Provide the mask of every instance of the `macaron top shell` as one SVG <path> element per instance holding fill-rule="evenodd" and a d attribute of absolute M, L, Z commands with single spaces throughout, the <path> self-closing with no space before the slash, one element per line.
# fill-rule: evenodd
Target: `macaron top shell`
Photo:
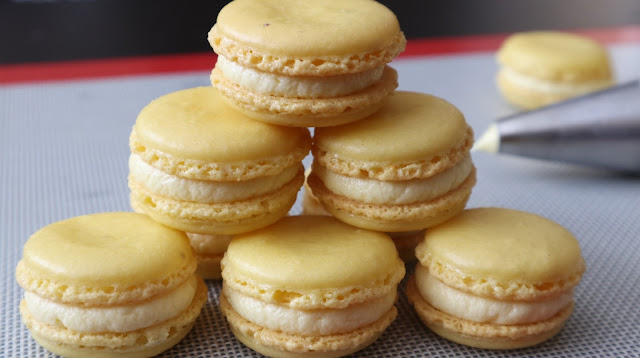
<path fill-rule="evenodd" d="M 265 292 L 269 297 L 262 299 L 293 305 L 306 305 L 307 308 L 346 304 L 353 300 L 359 301 L 366 296 L 376 296 L 395 288 L 404 274 L 404 266 L 398 255 L 392 240 L 386 234 L 352 227 L 328 216 L 289 216 L 268 227 L 233 237 L 223 259 L 223 278 L 228 285 L 251 295 L 264 296 Z M 251 292 L 253 286 L 260 288 L 260 293 Z M 244 285 L 238 286 L 239 281 Z"/>
<path fill-rule="evenodd" d="M 388 8 L 378 2 L 367 0 L 324 0 L 308 1 L 286 0 L 279 1 L 261 0 L 235 0 L 226 5 L 218 14 L 216 28 L 220 34 L 244 45 L 270 54 L 307 57 L 334 55 L 345 55 L 376 50 L 382 48 L 392 41 L 400 30 L 397 18 Z"/>
<path fill-rule="evenodd" d="M 42 290 L 39 294 L 66 301 L 80 300 L 84 304 L 83 293 L 87 296 L 97 295 L 96 299 L 110 301 L 128 300 L 126 293 L 117 291 L 137 290 L 143 296 L 149 296 L 179 284 L 195 270 L 196 261 L 185 233 L 164 226 L 155 222 L 145 215 L 126 212 L 110 212 L 76 217 L 54 223 L 43 228 L 32 235 L 24 246 L 23 256 L 17 271 L 18 280 L 27 291 Z M 46 284 L 32 288 L 33 280 Z"/>
<path fill-rule="evenodd" d="M 335 127 L 316 128 L 314 134 L 314 145 L 318 149 L 347 160 L 387 162 L 404 162 L 425 160 L 445 154 L 461 145 L 468 127 L 463 115 L 455 106 L 440 98 L 426 94 L 411 92 L 395 91 L 380 110 L 363 120 Z"/>
<path fill-rule="evenodd" d="M 340 222 L 336 219 L 326 216 L 292 216 L 283 219 L 272 226 L 245 234 L 237 235 L 227 249 L 226 267 L 267 285 L 292 289 L 321 289 L 363 284 L 376 281 L 387 276 L 390 271 L 394 271 L 399 261 L 393 243 L 385 234 L 354 228 Z"/>
<path fill-rule="evenodd" d="M 611 77 L 611 72 L 608 55 L 605 48 L 600 44 L 589 38 L 575 34 L 549 31 L 535 31 L 514 34 L 505 41 L 498 52 L 497 56 L 500 63 L 522 73 L 547 80 L 573 82 L 571 81 L 596 80 Z"/>
<path fill-rule="evenodd" d="M 285 155 L 296 150 L 307 142 L 310 134 L 306 128 L 292 128 L 275 126 L 252 120 L 225 105 L 221 97 L 213 87 L 198 87 L 174 92 L 158 98 L 142 109 L 134 127 L 135 134 L 140 145 L 156 149 L 180 157 L 210 162 L 235 162 L 267 159 Z"/>
<path fill-rule="evenodd" d="M 427 231 L 424 240 L 416 249 L 416 255 L 422 264 L 433 269 L 432 274 L 441 275 L 448 284 L 447 277 L 454 277 L 456 272 L 468 278 L 466 285 L 471 286 L 470 282 L 490 282 L 500 285 L 507 291 L 511 285 L 514 290 L 523 285 L 535 290 L 548 292 L 537 292 L 543 295 L 555 290 L 563 290 L 574 286 L 579 280 L 585 268 L 578 242 L 572 234 L 560 225 L 538 215 L 514 210 L 499 208 L 477 208 L 464 211 L 452 219 Z"/>

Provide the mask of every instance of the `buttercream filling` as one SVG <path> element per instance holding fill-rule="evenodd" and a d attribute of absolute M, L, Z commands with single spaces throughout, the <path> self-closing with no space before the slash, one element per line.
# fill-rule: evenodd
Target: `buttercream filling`
<path fill-rule="evenodd" d="M 365 203 L 376 204 L 408 204 L 429 201 L 447 193 L 462 184 L 471 172 L 473 167 L 470 155 L 465 158 L 452 167 L 429 178 L 392 181 L 383 181 L 371 178 L 360 178 L 345 176 L 327 169 L 314 163 L 313 171 L 322 181 L 327 189 L 336 194 Z"/>
<path fill-rule="evenodd" d="M 611 80 L 607 79 L 600 79 L 588 81 L 572 82 L 557 82 L 540 79 L 530 76 L 528 76 L 508 67 L 502 67 L 501 72 L 505 79 L 514 84 L 520 87 L 535 91 L 561 95 L 577 95 L 592 92 L 607 87 L 611 85 Z"/>
<path fill-rule="evenodd" d="M 291 334 L 306 335 L 328 335 L 349 332 L 376 321 L 392 308 L 395 301 L 397 292 L 393 290 L 384 296 L 368 301 L 350 305 L 342 309 L 316 309 L 310 310 L 296 309 L 275 304 L 267 303 L 246 295 L 224 284 L 224 293 L 229 303 L 238 314 L 249 321 L 266 328 Z"/>
<path fill-rule="evenodd" d="M 134 180 L 144 186 L 153 193 L 178 200 L 205 203 L 220 203 L 237 201 L 265 194 L 276 190 L 292 180 L 299 170 L 299 165 L 294 165 L 286 169 L 277 175 L 261 177 L 243 181 L 210 181 L 190 179 L 169 174 L 152 166 L 144 161 L 136 154 L 131 154 L 129 160 L 129 171 Z"/>
<path fill-rule="evenodd" d="M 286 97 L 318 98 L 325 97 L 336 97 L 354 93 L 370 86 L 381 79 L 384 69 L 384 65 L 376 68 L 357 73 L 329 76 L 289 76 L 276 73 L 271 73 L 245 67 L 222 56 L 219 56 L 215 67 L 222 71 L 225 77 L 240 86 L 258 93 Z"/>
<path fill-rule="evenodd" d="M 41 297 L 31 292 L 25 292 L 25 300 L 28 309 L 35 319 L 43 323 L 58 326 L 62 326 L 74 331 L 87 333 L 104 332 L 129 332 L 154 325 L 174 317 L 184 311 L 192 303 L 197 287 L 197 278 L 193 276 L 171 292 L 143 302 L 120 306 L 98 307 L 81 307 L 55 302 Z"/>
<path fill-rule="evenodd" d="M 569 291 L 553 298 L 541 301 L 529 302 L 503 301 L 478 296 L 458 290 L 447 285 L 429 274 L 428 269 L 418 264 L 415 272 L 417 287 L 422 297 L 431 305 L 439 310 L 456 317 L 475 322 L 509 325 L 524 324 L 543 321 L 553 316 L 569 304 L 572 300 L 573 292 Z"/>
<path fill-rule="evenodd" d="M 189 237 L 190 243 L 192 247 L 197 254 L 221 254 L 225 252 L 230 242 L 234 235 L 222 235 L 202 234 L 192 233 L 186 232 L 187 236 Z"/>

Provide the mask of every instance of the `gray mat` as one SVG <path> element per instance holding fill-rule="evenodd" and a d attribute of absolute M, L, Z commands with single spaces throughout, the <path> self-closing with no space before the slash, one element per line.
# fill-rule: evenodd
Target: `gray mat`
<path fill-rule="evenodd" d="M 23 294 L 14 278 L 15 266 L 22 254 L 22 247 L 30 234 L 47 224 L 74 216 L 105 211 L 128 211 L 127 165 L 129 132 L 140 109 L 155 97 L 180 89 L 207 84 L 207 71 L 172 75 L 131 77 L 96 80 L 3 86 L 0 91 L 0 357 L 39 357 L 51 355 L 35 344 L 20 321 L 18 304 Z M 354 357 L 420 357 L 435 356 L 508 357 L 640 357 L 640 178 L 618 176 L 593 170 L 519 158 L 474 153 L 473 158 L 478 170 L 478 181 L 468 207 L 498 206 L 530 211 L 547 217 L 567 227 L 579 239 L 587 265 L 587 272 L 575 292 L 576 309 L 559 336 L 535 347 L 505 352 L 469 348 L 439 338 L 422 325 L 409 305 L 402 290 L 398 304 L 400 316 L 377 342 Z M 431 93 L 445 98 L 461 108 L 478 136 L 492 119 L 513 112 L 499 97 L 493 85 L 495 67 L 491 53 L 464 56 L 447 56 L 398 60 L 392 65 L 399 70 L 401 89 Z M 167 357 L 214 357 L 259 356 L 234 340 L 217 306 L 221 284 L 212 281 L 209 285 L 209 300 L 193 331 L 178 345 L 163 355 Z M 612 47 L 619 80 L 640 76 L 640 44 Z M 291 213 L 299 213 L 299 201 Z"/>

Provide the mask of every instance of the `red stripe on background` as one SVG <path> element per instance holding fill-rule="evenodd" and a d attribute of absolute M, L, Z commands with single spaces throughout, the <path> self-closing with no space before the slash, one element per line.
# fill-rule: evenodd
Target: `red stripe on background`
<path fill-rule="evenodd" d="M 121 58 L 39 63 L 8 65 L 0 66 L 0 84 L 27 82 L 98 78 L 121 76 L 151 74 L 206 70 L 214 67 L 216 56 L 213 52 L 200 53 Z"/>
<path fill-rule="evenodd" d="M 214 66 L 216 57 L 213 52 L 122 58 L 91 60 L 0 65 L 0 84 L 28 82 L 99 78 L 122 76 L 210 70 Z M 430 56 L 495 51 L 508 35 L 502 34 L 420 39 L 413 39 L 408 42 L 405 52 L 399 57 Z M 598 41 L 608 44 L 631 42 L 640 42 L 640 25 L 607 29 L 578 30 L 573 32 L 593 38 Z"/>

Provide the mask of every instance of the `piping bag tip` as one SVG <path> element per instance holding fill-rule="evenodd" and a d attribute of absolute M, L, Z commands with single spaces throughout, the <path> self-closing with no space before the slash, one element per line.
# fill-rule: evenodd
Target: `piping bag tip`
<path fill-rule="evenodd" d="M 518 113 L 496 120 L 473 146 L 472 150 L 514 155 L 601 168 L 614 171 L 640 173 L 640 80 L 635 80 L 602 90 L 537 109 Z"/>

